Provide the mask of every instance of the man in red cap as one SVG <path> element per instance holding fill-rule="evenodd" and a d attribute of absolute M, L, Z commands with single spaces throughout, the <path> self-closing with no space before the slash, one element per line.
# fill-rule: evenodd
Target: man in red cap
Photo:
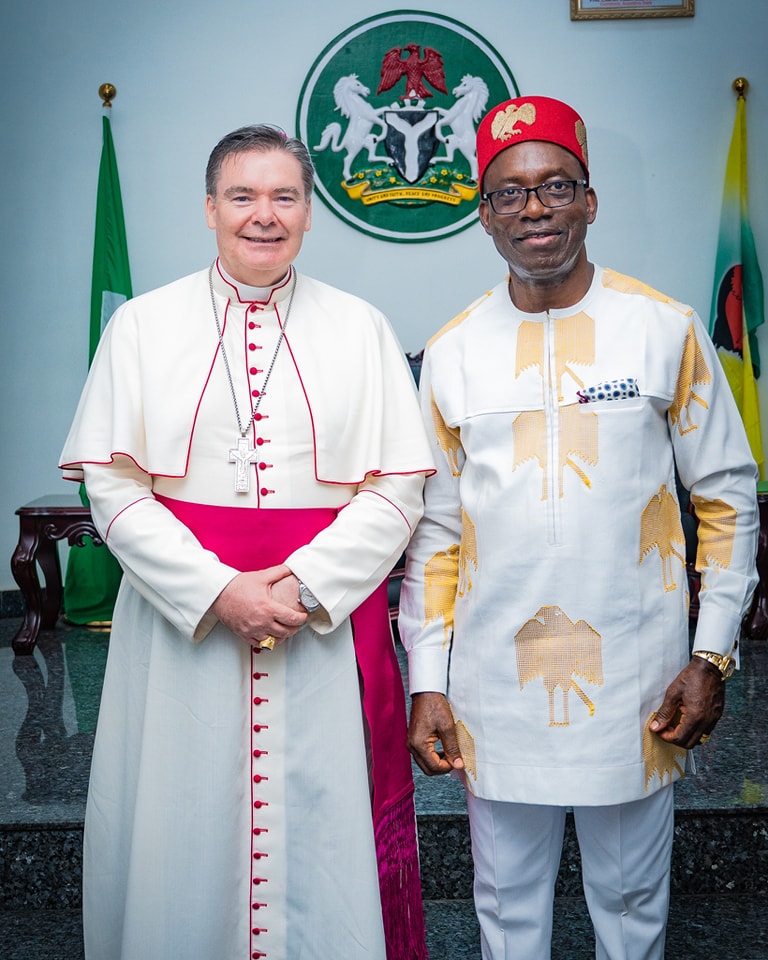
<path fill-rule="evenodd" d="M 481 223 L 509 268 L 508 276 L 442 329 L 427 345 L 421 379 L 422 408 L 439 469 L 425 486 L 425 514 L 410 545 L 398 627 L 409 655 L 412 702 L 409 742 L 415 759 L 426 774 L 452 773 L 465 781 L 475 867 L 475 895 L 484 960 L 541 960 L 550 956 L 553 896 L 567 808 L 572 807 L 582 856 L 584 889 L 596 935 L 598 960 L 663 960 L 673 825 L 673 783 L 685 774 L 692 748 L 707 742 L 723 710 L 725 681 L 736 665 L 740 625 L 756 582 L 756 470 L 736 407 L 710 339 L 694 310 L 628 277 L 589 262 L 585 246 L 586 231 L 597 215 L 597 197 L 590 183 L 585 123 L 569 105 L 544 97 L 521 97 L 496 106 L 481 122 L 477 136 Z M 675 470 L 691 493 L 699 520 L 698 564 L 703 586 L 695 639 L 690 653 L 686 569 Z"/>

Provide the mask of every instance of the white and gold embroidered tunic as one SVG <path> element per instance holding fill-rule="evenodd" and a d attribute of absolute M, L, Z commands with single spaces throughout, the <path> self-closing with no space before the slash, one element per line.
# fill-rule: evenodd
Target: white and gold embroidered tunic
<path fill-rule="evenodd" d="M 693 310 L 613 271 L 598 268 L 584 300 L 570 308 L 533 315 L 516 310 L 502 282 L 441 330 L 427 346 L 421 380 L 423 416 L 433 437 L 438 473 L 427 480 L 425 514 L 410 545 L 398 628 L 409 654 L 410 690 L 446 692 L 455 718 L 470 791 L 488 799 L 540 804 L 599 805 L 636 800 L 684 775 L 685 752 L 665 744 L 646 729 L 669 684 L 689 659 L 688 591 L 675 470 L 691 493 L 699 519 L 698 563 L 703 582 L 695 648 L 731 654 L 755 583 L 756 471 L 735 404 L 708 335 Z"/>

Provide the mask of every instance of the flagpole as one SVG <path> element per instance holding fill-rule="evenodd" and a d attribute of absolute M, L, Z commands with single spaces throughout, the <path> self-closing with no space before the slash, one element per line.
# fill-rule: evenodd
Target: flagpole
<path fill-rule="evenodd" d="M 736 78 L 731 85 L 736 92 L 736 96 L 741 100 L 747 100 L 747 90 L 749 90 L 749 80 L 745 77 L 736 77 Z"/>
<path fill-rule="evenodd" d="M 112 104 L 111 102 L 116 95 L 116 89 L 114 85 L 110 83 L 104 83 L 99 87 L 98 94 L 102 99 L 102 106 L 106 108 L 111 108 Z"/>

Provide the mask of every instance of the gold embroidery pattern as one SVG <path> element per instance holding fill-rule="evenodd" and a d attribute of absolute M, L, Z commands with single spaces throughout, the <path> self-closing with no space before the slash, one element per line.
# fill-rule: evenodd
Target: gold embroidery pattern
<path fill-rule="evenodd" d="M 429 348 L 448 332 L 461 325 L 481 303 L 491 295 L 491 291 L 486 291 L 484 294 L 471 304 L 463 311 L 451 320 L 428 340 L 427 347 Z"/>
<path fill-rule="evenodd" d="M 461 447 L 460 432 L 458 428 L 451 428 L 445 422 L 435 400 L 433 392 L 431 395 L 431 412 L 436 438 L 439 446 L 446 456 L 453 476 L 460 476 L 461 472 L 458 460 L 458 453 Z"/>
<path fill-rule="evenodd" d="M 425 565 L 424 591 L 425 613 L 425 625 L 442 616 L 444 623 L 444 647 L 450 642 L 454 626 L 455 606 L 456 597 L 464 597 L 472 588 L 472 581 L 470 575 L 470 565 L 476 572 L 478 568 L 478 557 L 475 525 L 466 512 L 462 509 L 462 530 L 461 545 L 454 544 L 446 551 L 438 551 Z"/>
<path fill-rule="evenodd" d="M 530 681 L 541 677 L 548 695 L 549 707 L 549 726 L 569 726 L 569 693 L 572 688 L 588 709 L 590 717 L 594 715 L 595 706 L 574 680 L 574 675 L 601 687 L 603 683 L 601 636 L 583 619 L 574 624 L 559 606 L 542 606 L 532 619 L 526 622 L 515 636 L 517 667 L 521 691 Z M 561 719 L 557 719 L 555 691 L 558 686 L 561 692 Z"/>
<path fill-rule="evenodd" d="M 608 268 L 604 268 L 602 283 L 603 287 L 631 295 L 642 295 L 659 302 L 667 304 L 674 308 L 684 316 L 689 316 L 694 312 L 691 308 L 668 296 L 663 294 L 646 284 L 634 278 L 619 273 Z"/>
<path fill-rule="evenodd" d="M 491 131 L 492 138 L 504 142 L 522 132 L 514 129 L 517 123 L 521 122 L 530 126 L 536 121 L 536 107 L 530 103 L 525 103 L 518 106 L 510 103 L 503 111 L 498 111 L 492 122 Z"/>
<path fill-rule="evenodd" d="M 562 380 L 566 372 L 580 387 L 584 388 L 584 382 L 572 369 L 572 364 L 591 365 L 595 361 L 595 334 L 594 319 L 583 311 L 571 317 L 559 318 L 553 321 L 555 346 L 556 382 L 559 398 L 563 400 L 561 388 Z M 524 321 L 519 325 L 516 352 L 516 379 L 525 370 L 534 366 L 538 367 L 543 379 L 545 358 L 545 324 L 541 322 Z"/>
<path fill-rule="evenodd" d="M 438 551 L 425 565 L 424 585 L 425 625 L 442 617 L 444 622 L 444 647 L 449 643 L 452 635 L 454 620 L 455 603 L 459 578 L 459 544 L 454 544 L 446 551 Z"/>
<path fill-rule="evenodd" d="M 691 322 L 687 331 L 674 399 L 669 409 L 669 413 L 672 424 L 677 426 L 681 436 L 698 428 L 691 417 L 690 406 L 693 400 L 707 410 L 708 405 L 705 400 L 694 391 L 694 386 L 701 384 L 708 384 L 712 382 L 712 376 L 704 358 Z M 686 421 L 685 427 L 682 420 Z"/>
<path fill-rule="evenodd" d="M 650 724 L 656 716 L 655 711 L 649 717 L 644 728 L 642 738 L 642 750 L 645 769 L 645 789 L 648 793 L 648 787 L 654 775 L 658 775 L 662 786 L 666 776 L 670 777 L 668 783 L 673 783 L 673 775 L 676 770 L 680 776 L 684 775 L 685 750 L 673 744 L 668 743 L 650 730 Z"/>
<path fill-rule="evenodd" d="M 475 742 L 474 738 L 468 730 L 462 720 L 455 721 L 455 729 L 459 748 L 464 764 L 465 769 L 472 777 L 476 782 L 477 778 L 477 768 Z"/>
<path fill-rule="evenodd" d="M 653 495 L 642 511 L 640 521 L 640 564 L 644 561 L 647 555 L 656 547 L 661 560 L 663 581 L 665 592 L 674 591 L 677 587 L 674 577 L 672 557 L 676 557 L 685 567 L 685 555 L 676 549 L 674 544 L 679 544 L 684 547 L 685 541 L 680 518 L 680 508 L 674 495 L 662 484 L 657 493 Z"/>
<path fill-rule="evenodd" d="M 462 508 L 462 535 L 460 547 L 459 558 L 458 597 L 462 597 L 472 589 L 472 583 L 469 570 L 470 564 L 476 572 L 478 568 L 478 552 L 475 526 L 467 513 Z"/>
<path fill-rule="evenodd" d="M 737 511 L 720 499 L 710 500 L 692 495 L 691 499 L 699 521 L 698 530 L 697 566 L 699 569 L 708 564 L 713 564 L 723 569 L 730 568 L 737 516 Z"/>
<path fill-rule="evenodd" d="M 587 135 L 586 128 L 582 120 L 578 120 L 575 125 L 575 136 L 581 148 L 585 167 L 588 168 L 588 156 Z"/>
<path fill-rule="evenodd" d="M 574 457 L 591 466 L 596 466 L 598 462 L 598 414 L 582 412 L 578 403 L 559 408 L 559 461 L 558 465 L 559 497 L 564 496 L 564 473 L 566 465 L 572 469 L 587 488 L 591 487 L 591 480 L 584 470 L 575 462 Z M 543 471 L 542 500 L 546 500 L 548 493 L 548 469 L 546 415 L 543 410 L 523 412 L 516 417 L 512 424 L 515 454 L 513 469 L 532 459 L 536 459 Z"/>

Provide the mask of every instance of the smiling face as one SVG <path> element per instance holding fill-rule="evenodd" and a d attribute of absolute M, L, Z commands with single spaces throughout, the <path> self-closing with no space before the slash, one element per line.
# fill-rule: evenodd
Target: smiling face
<path fill-rule="evenodd" d="M 230 276 L 241 283 L 262 287 L 271 286 L 283 278 L 300 250 L 304 235 L 311 227 L 311 200 L 305 196 L 301 166 L 295 157 L 283 150 L 252 151 L 230 154 L 222 162 L 214 196 L 206 197 L 206 219 L 209 227 L 215 231 L 221 264 Z"/>
<path fill-rule="evenodd" d="M 500 216 L 494 213 L 487 201 L 481 201 L 479 212 L 482 224 L 508 265 L 510 273 L 510 294 L 514 303 L 525 312 L 537 312 L 552 308 L 571 306 L 583 297 L 590 285 L 593 269 L 587 258 L 585 244 L 587 228 L 596 218 L 597 198 L 593 188 L 577 185 L 575 199 L 571 204 L 555 208 L 543 206 L 535 194 L 530 193 L 525 207 L 518 213 Z M 526 141 L 499 153 L 488 167 L 483 180 L 484 193 L 516 186 L 531 187 L 557 179 L 584 179 L 584 170 L 574 155 L 558 145 L 541 141 Z"/>

